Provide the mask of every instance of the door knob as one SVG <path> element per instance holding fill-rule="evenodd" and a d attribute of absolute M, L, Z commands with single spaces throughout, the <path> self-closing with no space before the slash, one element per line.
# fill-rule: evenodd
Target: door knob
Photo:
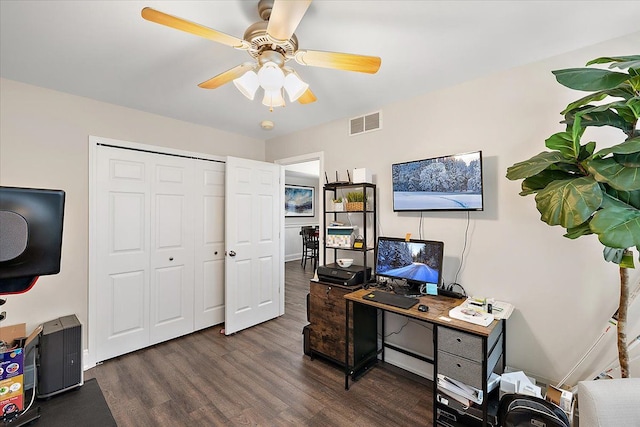
<path fill-rule="evenodd" d="M 235 257 L 236 255 L 235 251 L 229 251 L 229 256 L 231 257 Z"/>

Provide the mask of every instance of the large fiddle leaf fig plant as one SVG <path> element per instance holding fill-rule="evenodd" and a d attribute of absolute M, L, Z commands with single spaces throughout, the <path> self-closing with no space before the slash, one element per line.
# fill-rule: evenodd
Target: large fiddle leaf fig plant
<path fill-rule="evenodd" d="M 629 377 L 626 323 L 629 292 L 629 268 L 633 268 L 633 247 L 640 251 L 640 130 L 637 125 L 640 114 L 640 55 L 597 58 L 587 63 L 585 67 L 553 71 L 557 81 L 568 88 L 589 92 L 589 94 L 571 103 L 561 112 L 566 129 L 550 136 L 544 143 L 549 151 L 544 151 L 525 161 L 519 162 L 508 168 L 506 176 L 511 180 L 522 180 L 522 196 L 535 194 L 535 201 L 542 221 L 550 225 L 560 225 L 566 229 L 565 237 L 572 239 L 595 233 L 604 247 L 604 259 L 619 264 L 620 276 L 620 298 L 618 314 L 618 354 L 622 377 Z M 620 141 L 606 141 L 608 148 L 596 151 L 596 141 L 583 142 L 584 130 L 593 126 L 614 128 L 620 131 Z"/>

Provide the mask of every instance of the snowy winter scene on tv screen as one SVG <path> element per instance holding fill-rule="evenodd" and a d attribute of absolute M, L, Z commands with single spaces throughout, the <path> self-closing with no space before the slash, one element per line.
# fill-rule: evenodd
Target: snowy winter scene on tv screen
<path fill-rule="evenodd" d="M 392 165 L 393 199 L 393 205 L 394 211 L 451 210 L 483 210 L 482 179 L 482 155 L 479 151 L 475 152 L 402 163 Z"/>

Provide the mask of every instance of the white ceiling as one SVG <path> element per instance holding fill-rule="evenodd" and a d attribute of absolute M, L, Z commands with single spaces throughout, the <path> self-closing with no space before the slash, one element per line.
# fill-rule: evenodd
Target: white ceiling
<path fill-rule="evenodd" d="M 381 70 L 374 75 L 303 66 L 290 62 L 315 93 L 319 101 L 310 105 L 290 104 L 271 113 L 258 100 L 250 101 L 241 95 L 231 83 L 214 90 L 199 89 L 196 85 L 219 73 L 251 59 L 247 53 L 189 34 L 143 20 L 140 15 L 141 8 L 148 6 L 241 38 L 247 26 L 258 20 L 257 0 L 189 1 L 22 1 L 0 0 L 0 69 L 2 77 L 208 126 L 264 140 L 308 128 L 341 118 L 348 118 L 375 111 L 388 104 L 504 69 L 528 63 L 638 31 L 640 27 L 640 1 L 360 1 L 314 0 L 296 32 L 301 48 L 381 56 Z M 258 124 L 266 118 L 275 122 L 274 130 L 264 132 Z"/>

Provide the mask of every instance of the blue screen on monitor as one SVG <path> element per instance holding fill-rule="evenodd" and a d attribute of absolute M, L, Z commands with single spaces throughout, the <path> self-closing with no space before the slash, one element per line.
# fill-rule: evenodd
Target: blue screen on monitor
<path fill-rule="evenodd" d="M 444 243 L 439 241 L 413 240 L 407 241 L 401 238 L 379 237 L 376 252 L 376 274 L 394 279 L 404 279 L 411 283 L 430 283 L 438 285 L 441 281 Z"/>

